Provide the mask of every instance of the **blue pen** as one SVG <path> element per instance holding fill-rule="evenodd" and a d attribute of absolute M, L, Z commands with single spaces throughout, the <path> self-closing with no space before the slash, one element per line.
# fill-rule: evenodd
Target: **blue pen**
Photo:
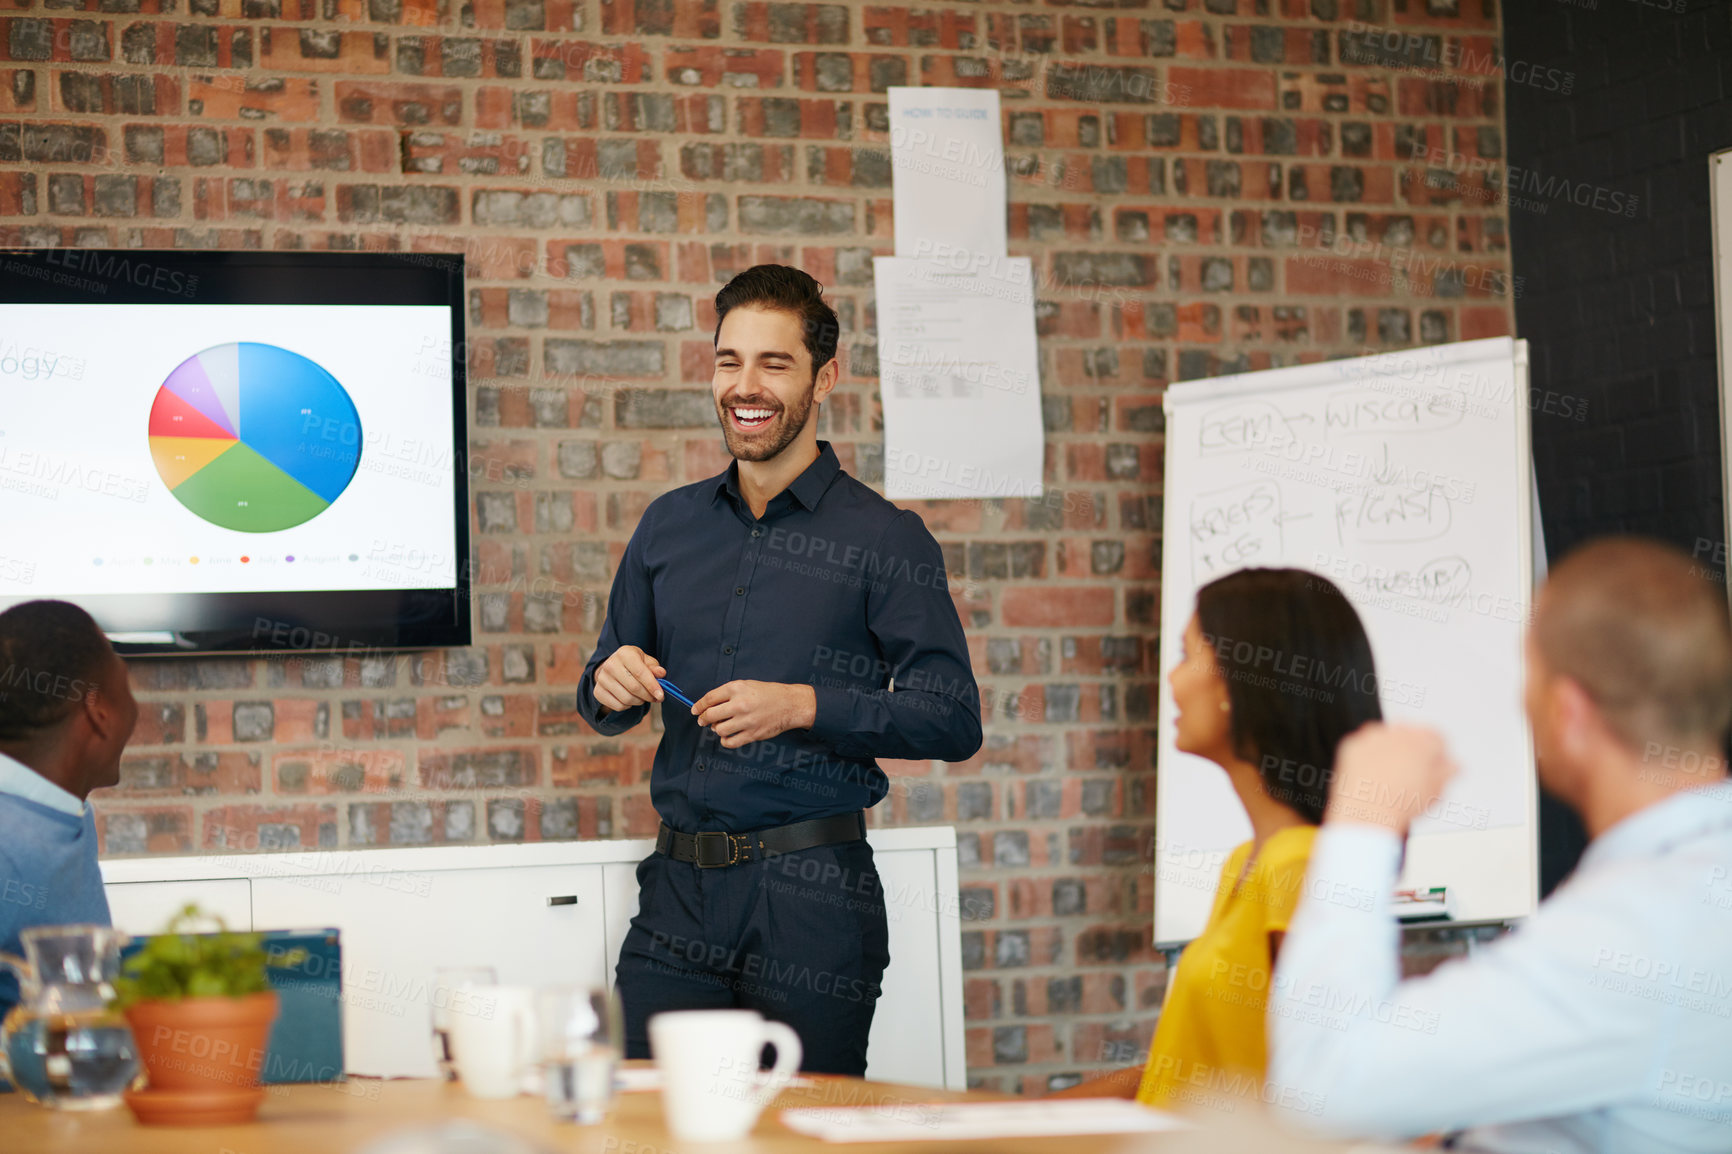
<path fill-rule="evenodd" d="M 695 706 L 695 702 L 689 698 L 676 686 L 670 680 L 663 678 L 657 678 L 658 684 L 662 686 L 664 690 L 674 698 L 689 708 Z"/>

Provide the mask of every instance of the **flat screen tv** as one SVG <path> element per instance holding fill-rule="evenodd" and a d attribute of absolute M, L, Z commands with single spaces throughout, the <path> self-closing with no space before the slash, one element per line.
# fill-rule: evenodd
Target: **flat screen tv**
<path fill-rule="evenodd" d="M 125 655 L 458 647 L 470 643 L 462 256 L 457 255 L 36 249 L 0 251 L 0 606 L 38 598 L 66 599 L 86 608 Z"/>

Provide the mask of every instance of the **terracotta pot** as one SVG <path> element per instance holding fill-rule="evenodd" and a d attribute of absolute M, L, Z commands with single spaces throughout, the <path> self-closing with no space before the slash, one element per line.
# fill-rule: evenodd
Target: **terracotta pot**
<path fill-rule="evenodd" d="M 264 1065 L 270 1029 L 280 1009 L 276 992 L 265 992 L 239 997 L 207 997 L 139 1002 L 125 1011 L 152 1091 L 193 1091 L 246 1094 L 256 1089 Z"/>

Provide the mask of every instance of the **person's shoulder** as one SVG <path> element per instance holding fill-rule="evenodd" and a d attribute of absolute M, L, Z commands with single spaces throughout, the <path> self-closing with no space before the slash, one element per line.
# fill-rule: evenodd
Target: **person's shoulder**
<path fill-rule="evenodd" d="M 929 537 L 930 533 L 918 512 L 898 505 L 844 470 L 839 472 L 825 496 L 826 503 L 833 499 L 838 507 L 846 510 L 850 518 L 865 527 L 882 531 L 893 531 Z"/>
<path fill-rule="evenodd" d="M 6 793 L 0 793 L 0 869 L 10 875 L 30 856 L 29 847 L 39 844 L 47 827 L 40 814 L 21 799 Z"/>
<path fill-rule="evenodd" d="M 1215 892 L 1215 908 L 1218 913 L 1222 903 L 1228 901 L 1228 895 L 1237 890 L 1247 859 L 1253 850 L 1253 843 L 1247 840 L 1228 851 L 1216 883 Z M 1211 924 L 1214 920 L 1215 915 L 1211 914 Z"/>
<path fill-rule="evenodd" d="M 1316 826 L 1305 824 L 1279 830 L 1268 839 L 1260 856 L 1262 866 L 1271 871 L 1287 870 L 1295 866 L 1303 869 L 1308 863 L 1318 830 Z"/>
<path fill-rule="evenodd" d="M 1283 829 L 1270 836 L 1257 854 L 1247 881 L 1249 887 L 1270 896 L 1296 891 L 1303 881 L 1317 831 L 1315 826 L 1303 825 Z"/>
<path fill-rule="evenodd" d="M 1632 925 L 1669 925 L 1718 916 L 1732 944 L 1732 846 L 1732 830 L 1720 830 L 1656 852 L 1581 865 L 1540 904 L 1530 923 L 1578 918 L 1622 920 Z"/>
<path fill-rule="evenodd" d="M 61 839 L 77 835 L 78 830 L 93 821 L 93 807 L 87 803 L 80 814 L 73 815 L 28 798 L 0 791 L 0 853 L 8 845 L 36 844 L 48 839 Z"/>
<path fill-rule="evenodd" d="M 669 521 L 700 514 L 709 508 L 717 486 L 722 483 L 722 475 L 716 475 L 668 490 L 649 501 L 640 517 L 640 523 L 655 521 Z"/>

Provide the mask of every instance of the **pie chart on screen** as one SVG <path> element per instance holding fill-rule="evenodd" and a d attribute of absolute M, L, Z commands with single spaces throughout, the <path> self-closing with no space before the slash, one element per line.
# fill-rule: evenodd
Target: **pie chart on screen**
<path fill-rule="evenodd" d="M 361 456 L 361 425 L 353 400 L 333 376 L 314 361 L 278 346 L 254 342 L 235 342 L 210 347 L 185 360 L 169 374 L 155 396 L 149 419 L 149 447 L 157 472 L 176 499 L 193 514 L 219 527 L 250 533 L 268 533 L 293 527 L 315 518 L 341 496 L 356 472 Z"/>

